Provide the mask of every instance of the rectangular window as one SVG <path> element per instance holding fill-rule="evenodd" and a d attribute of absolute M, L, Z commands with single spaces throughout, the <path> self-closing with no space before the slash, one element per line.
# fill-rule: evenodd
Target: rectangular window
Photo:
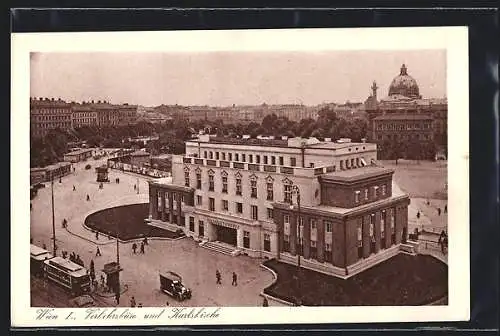
<path fill-rule="evenodd" d="M 265 155 L 263 156 L 264 164 L 268 164 L 268 157 Z"/>
<path fill-rule="evenodd" d="M 326 262 L 331 262 L 332 260 L 332 247 L 330 243 L 326 243 L 325 246 L 324 258 Z"/>
<path fill-rule="evenodd" d="M 355 203 L 359 203 L 359 201 L 360 191 L 355 191 Z"/>
<path fill-rule="evenodd" d="M 290 238 L 288 234 L 284 234 L 283 239 L 284 237 L 283 242 L 283 251 L 285 252 L 289 252 L 290 250 L 290 244 L 289 242 Z"/>
<path fill-rule="evenodd" d="M 289 224 L 290 222 L 290 216 L 288 215 L 284 215 L 283 218 L 284 224 Z"/>
<path fill-rule="evenodd" d="M 185 172 L 184 174 L 185 180 L 185 186 L 188 187 L 190 186 L 190 176 L 189 172 Z"/>
<path fill-rule="evenodd" d="M 273 199 L 273 183 L 267 183 L 267 195 L 266 199 L 269 201 L 272 201 Z"/>
<path fill-rule="evenodd" d="M 214 153 L 216 154 L 215 159 L 218 160 L 219 160 L 219 152 Z"/>
<path fill-rule="evenodd" d="M 287 185 L 284 186 L 284 202 L 287 203 L 292 204 L 292 186 L 287 184 Z"/>
<path fill-rule="evenodd" d="M 268 219 L 272 219 L 274 218 L 273 213 L 273 209 L 271 208 L 267 208 L 267 217 Z"/>
<path fill-rule="evenodd" d="M 226 153 L 224 152 L 222 152 L 222 160 L 226 160 Z"/>
<path fill-rule="evenodd" d="M 246 154 L 242 154 L 242 162 L 246 162 Z"/>
<path fill-rule="evenodd" d="M 253 180 L 251 182 L 251 197 L 253 198 L 257 198 L 257 181 Z"/>
<path fill-rule="evenodd" d="M 195 230 L 194 225 L 195 225 L 194 221 L 194 217 L 189 217 L 189 230 L 192 232 L 196 231 Z"/>
<path fill-rule="evenodd" d="M 222 208 L 224 211 L 228 211 L 228 201 L 226 200 L 222 200 Z"/>
<path fill-rule="evenodd" d="M 199 221 L 199 237 L 204 237 L 204 223 L 203 221 Z"/>
<path fill-rule="evenodd" d="M 204 151 L 204 158 L 207 158 L 207 151 Z"/>
<path fill-rule="evenodd" d="M 239 154 L 237 153 L 235 153 L 235 161 L 239 161 Z"/>
<path fill-rule="evenodd" d="M 254 205 L 251 206 L 252 219 L 254 220 L 258 220 L 258 207 Z"/>
<path fill-rule="evenodd" d="M 243 204 L 238 202 L 236 202 L 236 212 L 240 214 L 244 213 L 243 212 Z"/>
<path fill-rule="evenodd" d="M 228 160 L 231 161 L 232 161 L 232 153 L 228 153 Z"/>
<path fill-rule="evenodd" d="M 264 234 L 264 251 L 269 252 L 271 251 L 270 244 L 270 235 L 268 234 Z"/>
<path fill-rule="evenodd" d="M 214 191 L 214 177 L 213 175 L 209 175 L 209 191 Z"/>
<path fill-rule="evenodd" d="M 250 248 L 250 233 L 251 232 L 245 231 L 243 233 L 243 247 L 246 248 Z"/>
<path fill-rule="evenodd" d="M 368 189 L 365 189 L 364 194 L 365 194 L 364 197 L 365 195 L 365 200 L 368 200 L 369 195 L 368 197 L 369 194 Z"/>
<path fill-rule="evenodd" d="M 374 197 L 375 199 L 378 198 L 378 186 L 374 186 L 373 188 L 374 192 Z"/>
<path fill-rule="evenodd" d="M 310 226 L 311 230 L 316 230 L 317 225 L 316 223 L 316 219 L 310 219 Z"/>
<path fill-rule="evenodd" d="M 386 185 L 382 185 L 381 188 L 381 193 L 384 197 L 386 194 Z"/>
<path fill-rule="evenodd" d="M 239 178 L 237 178 L 236 181 L 236 195 L 242 195 L 242 180 Z"/>
<path fill-rule="evenodd" d="M 310 259 L 316 259 L 317 257 L 317 248 L 316 241 L 312 240 L 310 242 Z"/>
<path fill-rule="evenodd" d="M 260 155 L 256 155 L 256 163 L 260 163 Z"/>
<path fill-rule="evenodd" d="M 228 178 L 224 176 L 222 178 L 222 193 L 227 193 L 228 191 Z"/>
<path fill-rule="evenodd" d="M 253 163 L 253 155 L 251 154 L 249 154 L 249 162 L 252 163 Z"/>
<path fill-rule="evenodd" d="M 213 159 L 213 153 L 211 150 L 209 153 L 209 159 Z"/>
<path fill-rule="evenodd" d="M 284 165 L 284 159 L 281 155 L 279 158 L 279 165 Z"/>
<path fill-rule="evenodd" d="M 201 173 L 196 173 L 197 187 L 197 189 L 201 189 L 201 184 L 202 186 L 201 179 Z"/>
<path fill-rule="evenodd" d="M 215 199 L 213 198 L 209 198 L 209 210 L 211 211 L 215 211 Z"/>
<path fill-rule="evenodd" d="M 271 158 L 271 164 L 274 165 L 276 164 L 276 158 L 277 157 L 273 156 Z"/>
<path fill-rule="evenodd" d="M 196 198 L 196 204 L 198 205 L 202 205 L 202 197 L 201 195 L 197 195 Z"/>
<path fill-rule="evenodd" d="M 332 231 L 332 222 L 330 221 L 324 221 L 325 228 L 326 232 L 331 233 Z"/>

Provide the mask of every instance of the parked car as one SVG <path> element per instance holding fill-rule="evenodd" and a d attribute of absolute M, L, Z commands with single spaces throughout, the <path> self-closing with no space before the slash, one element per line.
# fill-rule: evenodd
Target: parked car
<path fill-rule="evenodd" d="M 182 278 L 177 274 L 170 271 L 164 273 L 160 273 L 160 287 L 162 291 L 168 294 L 178 300 L 181 301 L 191 298 L 192 294 L 191 289 L 187 288 L 182 282 Z"/>

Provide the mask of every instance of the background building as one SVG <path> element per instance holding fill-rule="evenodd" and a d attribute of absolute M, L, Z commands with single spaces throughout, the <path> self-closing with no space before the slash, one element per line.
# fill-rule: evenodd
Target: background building
<path fill-rule="evenodd" d="M 68 129 L 72 127 L 72 109 L 70 104 L 60 99 L 55 100 L 54 98 L 50 99 L 46 98 L 30 98 L 30 133 L 32 137 L 41 137 L 46 135 L 49 130 L 58 129 Z"/>
<path fill-rule="evenodd" d="M 446 151 L 447 141 L 447 99 L 422 98 L 418 85 L 415 79 L 408 74 L 406 66 L 403 64 L 400 70 L 400 74 L 392 80 L 387 97 L 378 101 L 377 96 L 377 84 L 373 83 L 371 96 L 365 102 L 365 108 L 369 121 L 369 140 L 380 145 L 380 157 L 386 159 L 401 157 L 412 159 L 434 159 L 437 151 Z"/>

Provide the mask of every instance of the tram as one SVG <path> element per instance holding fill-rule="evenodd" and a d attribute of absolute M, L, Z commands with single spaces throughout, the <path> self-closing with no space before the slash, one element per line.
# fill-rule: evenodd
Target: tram
<path fill-rule="evenodd" d="M 35 245 L 31 244 L 30 247 L 30 271 L 33 276 L 40 277 L 44 276 L 44 262 L 45 260 L 53 258 L 52 254 L 50 252 Z"/>
<path fill-rule="evenodd" d="M 44 273 L 47 279 L 61 286 L 72 293 L 74 295 L 81 295 L 90 292 L 90 277 L 86 268 L 61 257 L 54 257 L 44 261 L 45 266 Z"/>

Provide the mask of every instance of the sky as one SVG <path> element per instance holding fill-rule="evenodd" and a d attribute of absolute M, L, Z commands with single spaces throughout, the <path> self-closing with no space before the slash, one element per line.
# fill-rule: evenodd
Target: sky
<path fill-rule="evenodd" d="M 423 98 L 441 98 L 446 96 L 446 50 L 418 50 L 390 51 L 267 52 L 145 53 L 111 53 L 107 52 L 77 53 L 32 53 L 30 59 L 30 96 L 56 98 L 72 101 L 104 100 L 118 104 L 125 103 L 152 106 L 163 104 L 227 106 L 231 105 L 296 104 L 314 105 L 324 103 L 362 102 L 368 97 L 373 80 L 377 81 L 379 98 L 386 97 L 391 80 L 399 74 L 402 63 L 406 64 L 409 73 L 418 83 Z"/>

